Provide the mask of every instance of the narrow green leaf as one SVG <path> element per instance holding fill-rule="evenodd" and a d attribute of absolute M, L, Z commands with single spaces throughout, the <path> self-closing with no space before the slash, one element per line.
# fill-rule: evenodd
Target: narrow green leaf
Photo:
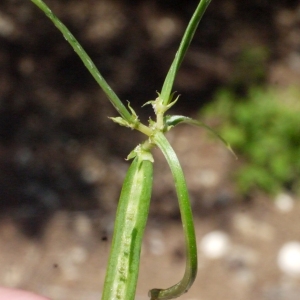
<path fill-rule="evenodd" d="M 192 125 L 205 128 L 219 138 L 233 155 L 237 160 L 237 157 L 230 145 L 222 136 L 209 126 L 202 122 L 185 116 L 178 115 L 174 115 L 172 116 L 165 116 L 165 120 L 166 130 L 167 131 L 173 127 L 177 125 L 182 123 L 186 123 Z"/>
<path fill-rule="evenodd" d="M 185 238 L 186 246 L 186 267 L 184 275 L 181 281 L 169 288 L 165 289 L 153 289 L 149 291 L 150 300 L 171 299 L 178 297 L 188 291 L 196 278 L 198 266 L 197 263 L 197 248 L 193 218 L 189 197 L 184 175 L 178 159 L 173 149 L 166 138 L 161 132 L 158 132 L 153 135 L 152 140 L 162 151 L 168 163 L 172 173 L 175 184 L 176 191 L 178 199 Z"/>
<path fill-rule="evenodd" d="M 202 17 L 211 1 L 212 0 L 201 0 L 196 9 L 188 25 L 181 42 L 178 50 L 166 77 L 161 91 L 161 98 L 163 99 L 163 103 L 166 105 L 169 103 L 173 85 L 174 83 L 175 77 L 177 73 L 183 59 L 192 40 L 198 25 Z"/>
<path fill-rule="evenodd" d="M 30 0 L 38 7 L 39 7 L 61 32 L 65 38 L 73 48 L 80 58 L 86 67 L 102 89 L 118 112 L 127 122 L 131 123 L 132 117 L 130 113 L 109 85 L 102 76 L 97 68 L 89 56 L 82 47 L 73 35 L 63 23 L 58 19 L 47 5 L 41 0 Z"/>

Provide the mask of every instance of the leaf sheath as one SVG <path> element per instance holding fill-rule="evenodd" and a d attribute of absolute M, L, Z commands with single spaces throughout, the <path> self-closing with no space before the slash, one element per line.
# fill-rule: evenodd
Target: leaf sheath
<path fill-rule="evenodd" d="M 110 300 L 114 299 L 123 300 L 134 300 L 139 269 L 140 254 L 143 234 L 147 219 L 151 195 L 153 172 L 153 163 L 147 159 L 145 160 L 138 155 L 133 161 L 126 175 L 122 189 L 118 206 L 110 255 L 103 291 L 102 300 Z"/>

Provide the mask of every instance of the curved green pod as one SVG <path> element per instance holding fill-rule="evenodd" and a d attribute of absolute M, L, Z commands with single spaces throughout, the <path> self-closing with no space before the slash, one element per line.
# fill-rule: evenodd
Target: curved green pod
<path fill-rule="evenodd" d="M 152 189 L 153 171 L 153 160 L 150 152 L 145 151 L 138 152 L 131 165 L 126 175 L 123 185 L 119 201 L 116 218 L 110 256 L 108 263 L 107 270 L 102 297 L 102 300 L 134 300 L 139 269 L 140 254 L 143 234 L 147 219 Z"/>

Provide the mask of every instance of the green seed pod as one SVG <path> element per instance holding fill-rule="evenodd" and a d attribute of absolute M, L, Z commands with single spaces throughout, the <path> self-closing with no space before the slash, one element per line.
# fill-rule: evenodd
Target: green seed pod
<path fill-rule="evenodd" d="M 102 297 L 102 300 L 114 300 L 112 299 L 134 300 L 139 269 L 140 255 L 143 234 L 147 219 L 152 189 L 153 169 L 153 159 L 150 153 L 145 151 L 138 152 L 131 165 L 126 175 L 121 193 L 116 217 L 113 237 L 111 249 Z"/>

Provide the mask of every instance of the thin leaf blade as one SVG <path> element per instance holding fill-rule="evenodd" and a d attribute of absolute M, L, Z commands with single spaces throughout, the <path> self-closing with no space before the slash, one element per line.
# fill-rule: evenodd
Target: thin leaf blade
<path fill-rule="evenodd" d="M 219 138 L 226 147 L 233 155 L 237 160 L 237 157 L 230 144 L 217 132 L 212 128 L 206 124 L 198 120 L 193 119 L 185 116 L 178 115 L 174 115 L 172 116 L 165 116 L 165 122 L 167 130 L 179 124 L 184 123 L 200 127 L 203 127 L 212 133 L 218 138 Z"/>
<path fill-rule="evenodd" d="M 199 23 L 207 8 L 211 1 L 212 0 L 201 0 L 198 5 L 188 25 L 181 42 L 177 52 L 168 72 L 163 85 L 161 92 L 161 97 L 163 100 L 163 102 L 166 106 L 170 100 L 169 100 L 176 75 L 183 59 L 192 40 L 197 28 Z"/>

